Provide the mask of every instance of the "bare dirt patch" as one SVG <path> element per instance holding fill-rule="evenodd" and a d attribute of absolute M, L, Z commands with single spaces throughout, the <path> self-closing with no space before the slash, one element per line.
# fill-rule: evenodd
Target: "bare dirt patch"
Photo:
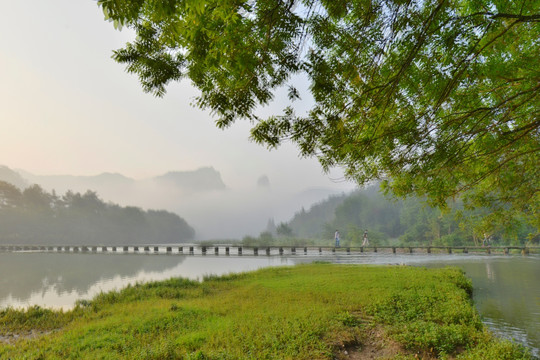
<path fill-rule="evenodd" d="M 343 345 L 335 355 L 335 359 L 340 360 L 356 360 L 387 359 L 392 359 L 397 355 L 409 355 L 415 358 L 427 360 L 432 360 L 437 359 L 434 354 L 426 353 L 417 353 L 405 349 L 398 343 L 388 338 L 385 333 L 382 327 L 377 326 L 366 330 L 365 330 L 357 343 Z"/>

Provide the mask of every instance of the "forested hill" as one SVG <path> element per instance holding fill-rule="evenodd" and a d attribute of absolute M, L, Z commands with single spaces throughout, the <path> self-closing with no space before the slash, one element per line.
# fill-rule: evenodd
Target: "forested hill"
<path fill-rule="evenodd" d="M 122 207 L 116 204 L 103 202 L 95 192 L 89 191 L 83 194 L 68 191 L 62 196 L 58 196 L 55 192 L 49 193 L 36 184 L 23 190 L 7 182 L 0 181 L 0 244 L 109 244 L 113 245 L 155 243 L 176 243 L 189 241 L 194 238 L 195 231 L 184 219 L 173 213 L 161 210 L 151 210 L 145 211 L 136 207 Z"/>
<path fill-rule="evenodd" d="M 379 186 L 375 185 L 363 190 L 358 190 L 347 195 L 334 196 L 313 206 L 307 211 L 302 208 L 286 225 L 295 237 L 306 238 L 333 239 L 335 230 L 339 230 L 345 244 L 361 245 L 364 231 L 368 230 L 370 243 L 378 245 L 391 244 L 446 245 L 481 245 L 484 235 L 491 239 L 491 245 L 537 243 L 540 239 L 539 230 L 522 219 L 511 226 L 505 224 L 503 218 L 496 227 L 484 221 L 489 214 L 489 209 L 466 210 L 458 200 L 450 205 L 450 209 L 446 212 L 425 205 L 425 199 L 411 197 L 404 200 L 390 200 L 380 193 Z"/>

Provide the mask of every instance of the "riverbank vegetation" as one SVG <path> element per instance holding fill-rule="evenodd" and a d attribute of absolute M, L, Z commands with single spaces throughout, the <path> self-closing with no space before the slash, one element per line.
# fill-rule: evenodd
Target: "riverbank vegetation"
<path fill-rule="evenodd" d="M 337 228 L 342 236 L 341 246 L 358 246 L 362 245 L 364 230 L 368 230 L 370 244 L 381 246 L 385 245 L 422 246 L 472 246 L 491 245 L 496 246 L 511 245 L 515 246 L 532 245 L 540 245 L 540 228 L 536 227 L 525 217 L 497 218 L 497 213 L 490 214 L 489 208 L 466 209 L 458 199 L 452 203 L 446 211 L 425 205 L 425 199 L 413 197 L 405 199 L 391 199 L 380 193 L 379 186 L 376 184 L 365 189 L 346 194 L 331 197 L 314 205 L 307 210 L 303 208 L 294 215 L 292 219 L 274 226 L 272 221 L 263 233 L 258 237 L 244 237 L 244 244 L 263 244 L 306 245 L 321 244 L 327 246 L 333 242 L 335 232 Z"/>
<path fill-rule="evenodd" d="M 195 233 L 193 228 L 183 219 L 176 214 L 162 210 L 145 210 L 135 207 L 124 207 L 101 200 L 95 192 L 89 191 L 83 194 L 68 191 L 62 196 L 47 192 L 38 185 L 33 185 L 21 190 L 8 182 L 0 181 L 0 244 L 58 244 L 81 245 L 104 244 L 112 245 L 119 244 L 143 244 L 151 241 L 155 243 L 174 243 L 183 242 L 193 239 Z"/>
<path fill-rule="evenodd" d="M 270 268 L 254 272 L 220 277 L 208 276 L 201 282 L 179 279 L 130 286 L 122 290 L 101 294 L 90 300 L 79 301 L 74 309 L 66 312 L 31 308 L 26 311 L 9 309 L 0 311 L 0 335 L 10 343 L 0 343 L 0 358 L 17 359 L 97 359 L 346 359 L 361 356 L 392 359 L 451 359 L 532 359 L 525 350 L 507 341 L 496 339 L 485 330 L 471 302 L 472 285 L 460 270 L 451 268 L 431 270 L 412 267 L 317 264 Z M 44 334 L 31 338 L 23 336 L 32 332 Z M 9 334 L 19 334 L 18 340 Z"/>

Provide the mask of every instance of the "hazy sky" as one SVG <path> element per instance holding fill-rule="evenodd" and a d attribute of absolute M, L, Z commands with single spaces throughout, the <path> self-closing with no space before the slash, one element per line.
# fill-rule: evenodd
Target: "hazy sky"
<path fill-rule="evenodd" d="M 192 170 L 202 166 L 213 166 L 221 173 L 225 183 L 231 187 L 254 186 L 261 175 L 266 174 L 272 186 L 277 188 L 288 186 L 299 189 L 322 186 L 346 190 L 354 185 L 340 181 L 340 170 L 324 176 L 315 159 L 299 159 L 297 150 L 291 144 L 272 152 L 249 141 L 249 123 L 241 121 L 228 130 L 217 130 L 210 115 L 190 105 L 197 92 L 186 82 L 171 85 L 165 98 L 157 98 L 143 92 L 135 75 L 127 74 L 122 66 L 111 59 L 112 50 L 120 48 L 134 36 L 130 31 L 116 31 L 110 23 L 105 21 L 100 8 L 91 0 L 31 0 L 3 2 L 0 14 L 0 164 L 42 175 L 56 174 L 93 175 L 104 172 L 118 172 L 133 178 L 145 178 L 171 171 Z"/>

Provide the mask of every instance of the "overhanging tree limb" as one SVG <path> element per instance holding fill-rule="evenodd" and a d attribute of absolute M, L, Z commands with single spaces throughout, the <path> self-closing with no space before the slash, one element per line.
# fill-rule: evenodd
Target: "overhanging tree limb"
<path fill-rule="evenodd" d="M 536 0 L 499 1 L 419 0 L 322 1 L 318 0 L 171 0 L 163 3 L 149 0 L 98 1 L 109 19 L 136 30 L 138 38 L 115 59 L 127 65 L 129 71 L 138 74 L 145 89 L 162 97 L 167 82 L 188 78 L 202 91 L 196 105 L 211 111 L 217 118 L 217 126 L 227 126 L 240 119 L 253 120 L 252 139 L 273 148 L 286 139 L 298 145 L 301 155 L 318 157 L 324 169 L 341 165 L 349 178 L 362 183 L 385 178 L 391 190 L 402 196 L 414 193 L 442 205 L 456 194 L 489 206 L 489 199 L 509 198 L 505 207 L 497 206 L 493 210 L 517 214 L 535 207 L 534 197 L 522 196 L 523 187 L 512 187 L 512 181 L 537 190 L 540 180 L 531 168 L 540 165 L 540 124 L 538 120 L 540 84 L 540 20 L 540 3 Z M 275 91 L 288 86 L 295 90 L 283 113 L 262 120 L 258 115 L 258 108 L 271 102 Z M 296 74 L 304 74 L 309 82 L 309 90 L 315 101 L 305 114 L 295 115 L 293 100 L 303 97 L 294 83 Z M 483 172 L 483 166 L 488 164 L 497 171 Z M 496 165 L 503 158 L 504 166 Z"/>

